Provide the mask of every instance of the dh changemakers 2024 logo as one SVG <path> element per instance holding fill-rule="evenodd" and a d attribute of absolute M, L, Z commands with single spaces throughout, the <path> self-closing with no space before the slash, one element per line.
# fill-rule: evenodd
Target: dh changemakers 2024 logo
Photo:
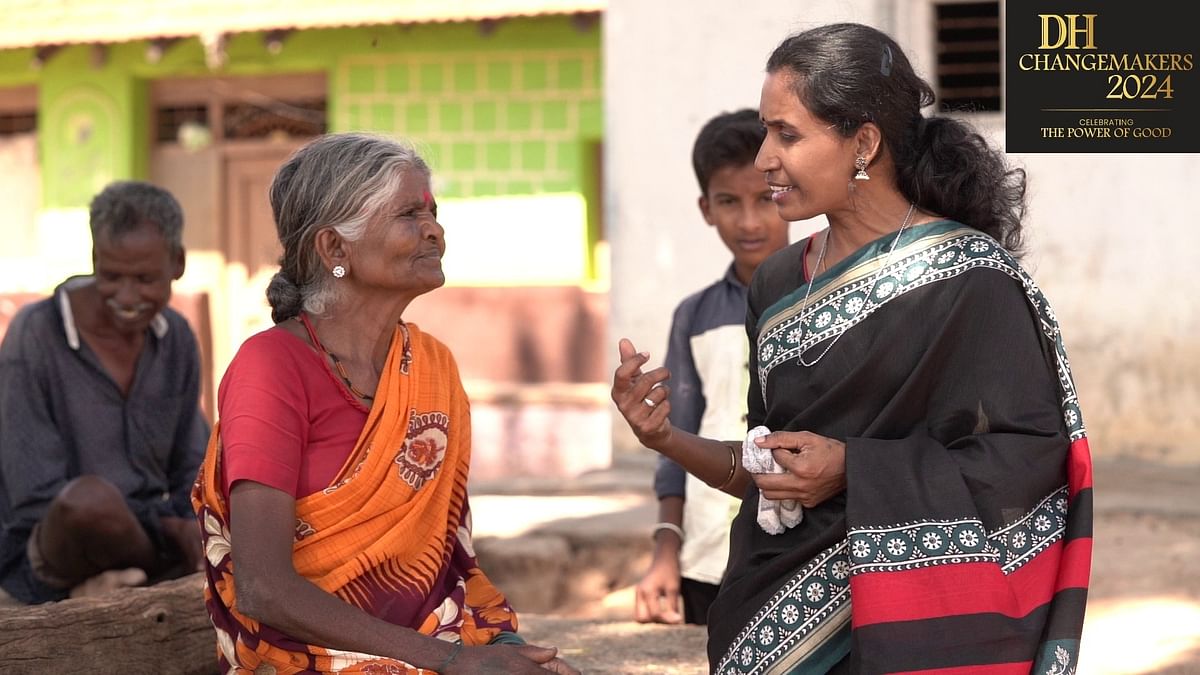
<path fill-rule="evenodd" d="M 1200 152 L 1198 89 L 1200 82 L 1195 70 L 1200 34 L 1189 19 L 1193 11 L 1191 3 L 1168 0 L 1008 0 L 1005 8 L 1005 87 L 1006 151 L 1013 152 Z"/>

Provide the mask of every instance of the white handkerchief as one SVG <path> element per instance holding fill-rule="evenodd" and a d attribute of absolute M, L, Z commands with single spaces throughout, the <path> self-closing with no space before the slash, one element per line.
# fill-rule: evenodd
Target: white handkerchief
<path fill-rule="evenodd" d="M 801 522 L 803 515 L 802 507 L 797 500 L 771 500 L 760 494 L 757 521 L 764 531 L 770 534 L 781 534 L 788 528 L 793 527 Z M 742 465 L 751 473 L 763 474 L 770 473 L 783 473 L 787 471 L 775 461 L 771 449 L 760 447 L 753 441 L 772 432 L 766 427 L 760 425 L 750 430 L 743 444 Z"/>

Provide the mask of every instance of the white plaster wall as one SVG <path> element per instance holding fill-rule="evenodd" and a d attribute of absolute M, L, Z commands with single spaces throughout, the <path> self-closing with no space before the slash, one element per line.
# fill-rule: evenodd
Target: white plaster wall
<path fill-rule="evenodd" d="M 926 78 L 933 60 L 930 4 L 922 0 L 870 0 L 785 2 L 709 0 L 611 0 L 605 19 L 606 103 L 605 214 L 612 254 L 610 365 L 616 367 L 616 338 L 627 336 L 661 362 L 672 308 L 680 299 L 718 277 L 729 256 L 695 208 L 698 192 L 690 166 L 691 145 L 701 124 L 719 111 L 757 105 L 765 61 L 771 50 L 789 33 L 829 22 L 848 20 L 871 24 L 893 34 Z M 1030 197 L 1028 266 L 1051 299 L 1063 326 L 1089 429 L 1094 455 L 1131 455 L 1180 463 L 1200 463 L 1200 317 L 1194 259 L 1200 240 L 1200 155 L 1010 155 L 1011 162 L 1028 170 Z M 1003 146 L 1003 117 L 995 114 L 971 118 L 987 137 Z M 617 414 L 613 442 L 623 451 L 637 446 Z M 794 240 L 823 223 L 805 223 L 793 227 Z"/>
<path fill-rule="evenodd" d="M 629 337 L 640 350 L 648 350 L 654 363 L 662 362 L 672 309 L 685 296 L 719 278 L 731 258 L 714 231 L 702 219 L 697 206 L 699 191 L 691 165 L 692 144 L 702 124 L 719 112 L 757 106 L 767 57 L 785 36 L 804 28 L 842 19 L 877 24 L 886 2 L 816 0 L 802 3 L 759 0 L 654 0 L 610 0 L 604 27 L 606 129 L 604 189 L 605 222 L 611 249 L 610 360 L 615 369 L 617 338 Z M 637 446 L 618 414 L 614 426 L 614 444 L 625 451 Z M 824 223 L 798 223 L 791 228 L 793 241 Z"/>
<path fill-rule="evenodd" d="M 1200 244 L 1200 206 L 1195 198 L 1200 190 L 1200 154 L 1148 155 L 1139 154 L 1053 155 L 1012 155 L 1028 168 L 1031 199 L 1028 221 L 1032 245 L 1028 265 L 1057 310 L 1078 386 L 1094 455 L 1125 455 L 1184 464 L 1200 464 L 1200 304 L 1197 300 L 1197 248 Z"/>
<path fill-rule="evenodd" d="M 605 215 L 612 255 L 613 301 L 611 325 L 614 337 L 627 335 L 641 348 L 662 356 L 672 307 L 687 294 L 717 279 L 730 259 L 713 229 L 705 224 L 696 205 L 699 191 L 691 166 L 691 147 L 702 124 L 716 114 L 744 107 L 757 107 L 767 55 L 793 30 L 838 19 L 872 20 L 874 2 L 819 2 L 789 3 L 748 0 L 734 3 L 723 0 L 611 0 L 605 16 L 605 98 L 606 104 Z M 796 225 L 792 238 L 805 235 L 812 226 Z"/>

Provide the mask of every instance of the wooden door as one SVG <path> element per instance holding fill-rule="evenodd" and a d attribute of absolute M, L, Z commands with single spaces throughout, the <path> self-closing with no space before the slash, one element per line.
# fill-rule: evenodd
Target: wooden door
<path fill-rule="evenodd" d="M 149 83 L 154 123 L 147 129 L 151 146 L 151 180 L 175 193 L 184 209 L 186 224 L 183 237 L 188 250 L 187 273 L 178 291 L 207 294 L 211 327 L 211 355 L 214 377 L 207 385 L 213 388 L 245 338 L 271 325 L 265 294 L 266 284 L 277 269 L 279 250 L 267 194 L 274 172 L 297 148 L 326 130 L 324 114 L 328 86 L 323 73 L 295 73 L 259 76 L 170 78 Z"/>
<path fill-rule="evenodd" d="M 265 288 L 278 268 L 279 258 L 282 252 L 269 202 L 269 188 L 275 172 L 302 143 L 291 143 L 255 143 L 226 149 L 223 175 L 226 215 L 224 222 L 224 249 L 231 286 L 231 306 L 234 322 L 235 339 L 244 339 L 254 332 L 270 326 L 270 310 L 265 298 Z"/>

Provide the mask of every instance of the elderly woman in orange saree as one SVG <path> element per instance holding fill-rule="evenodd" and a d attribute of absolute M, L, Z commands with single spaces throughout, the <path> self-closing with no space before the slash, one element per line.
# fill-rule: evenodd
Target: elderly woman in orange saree
<path fill-rule="evenodd" d="M 269 195 L 284 253 L 267 292 L 276 326 L 247 339 L 230 365 L 219 388 L 219 415 L 193 495 L 207 555 L 205 601 L 216 630 L 221 670 L 233 673 L 576 673 L 549 648 L 527 645 L 517 634 L 517 614 L 479 568 L 472 547 L 466 484 L 471 449 L 469 408 L 452 355 L 442 343 L 401 318 L 410 300 L 442 285 L 443 230 L 437 221 L 427 165 L 410 147 L 374 136 L 346 134 L 322 137 L 299 151 L 277 172 Z"/>

